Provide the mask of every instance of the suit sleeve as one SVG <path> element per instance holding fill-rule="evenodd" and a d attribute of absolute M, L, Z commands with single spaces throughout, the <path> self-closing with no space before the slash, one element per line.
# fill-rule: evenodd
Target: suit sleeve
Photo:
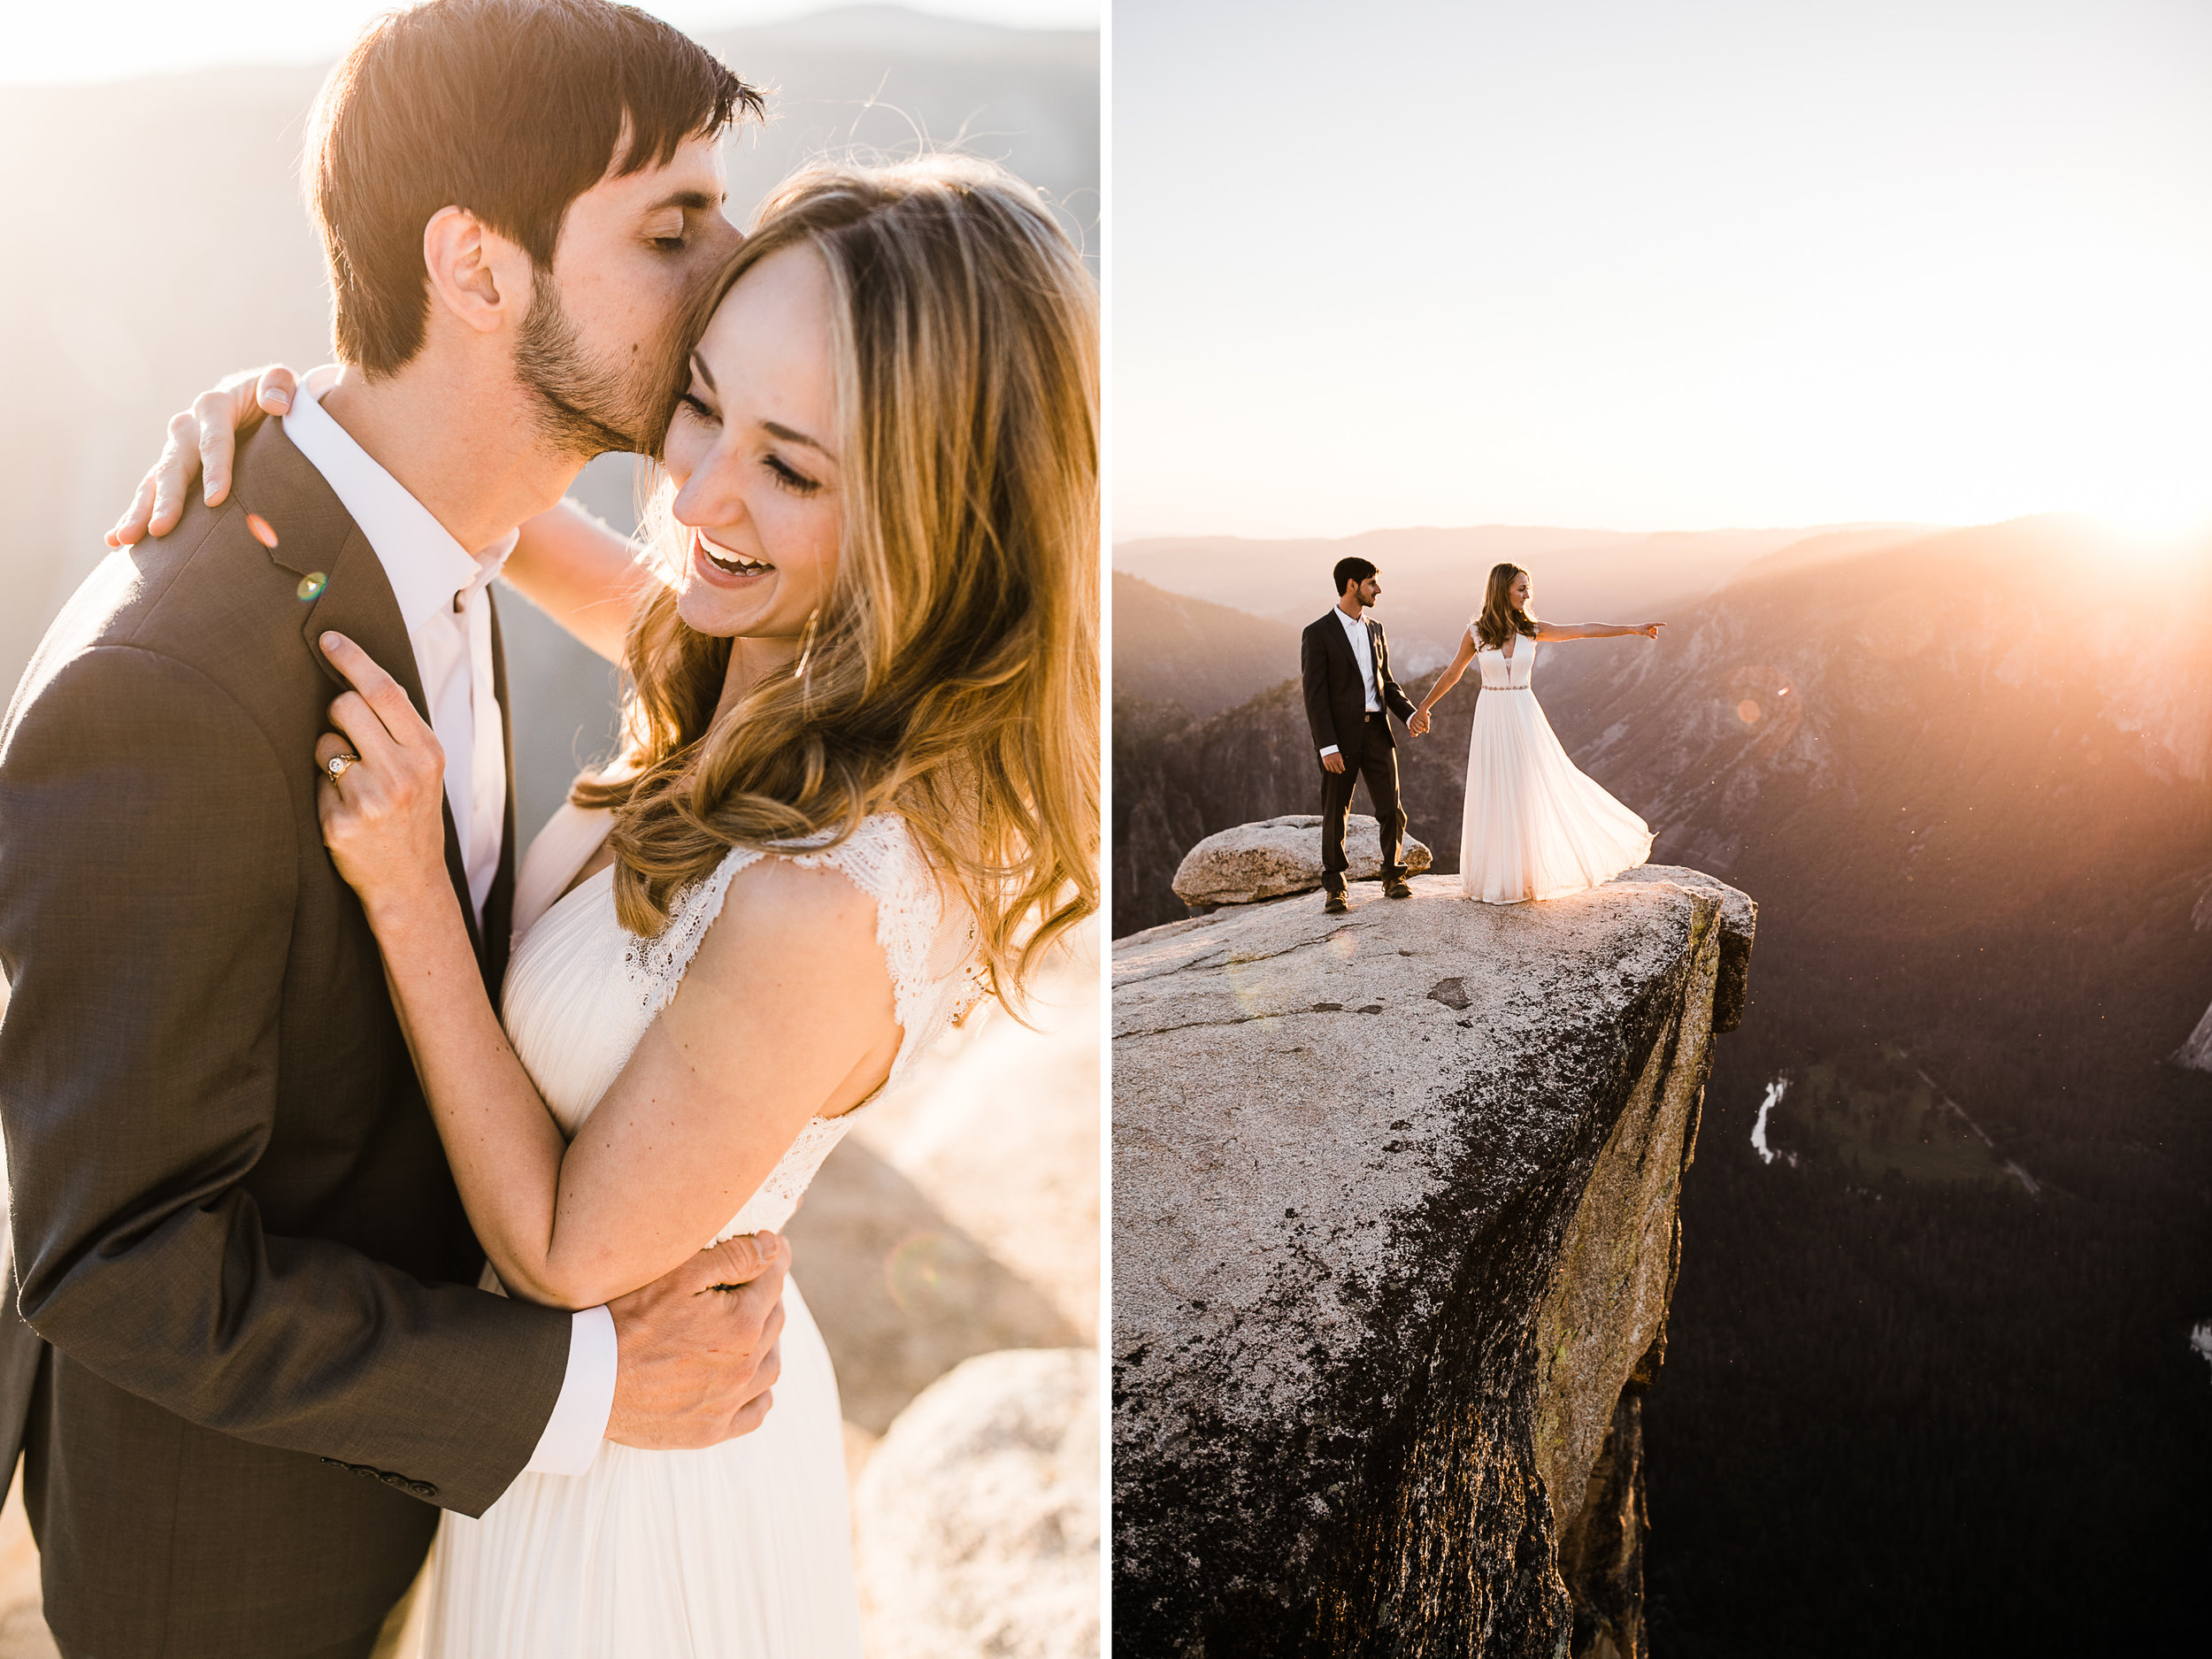
<path fill-rule="evenodd" d="M 1302 675 L 1303 700 L 1316 750 L 1341 746 L 1335 732 L 1328 698 L 1328 663 L 1326 650 L 1316 629 L 1310 626 L 1302 636 Z"/>
<path fill-rule="evenodd" d="M 559 1393 L 567 1361 L 571 1316 L 455 1286 L 430 1286 L 337 1242 L 273 1233 L 244 1181 L 268 1145 L 278 1102 L 279 1018 L 303 856 L 288 780 L 259 727 L 214 684 L 187 665 L 142 649 L 109 646 L 80 654 L 15 710 L 0 748 L 0 956 L 12 992 L 0 1037 L 0 1105 L 12 1194 L 11 1218 L 21 1314 L 50 1343 L 101 1377 L 201 1425 L 254 1442 L 323 1455 L 445 1507 L 480 1515 L 526 1464 Z"/>
<path fill-rule="evenodd" d="M 1417 706 L 1402 688 L 1389 670 L 1386 648 L 1382 658 L 1383 671 L 1380 676 L 1382 698 L 1386 707 L 1399 715 L 1402 721 L 1410 722 Z"/>

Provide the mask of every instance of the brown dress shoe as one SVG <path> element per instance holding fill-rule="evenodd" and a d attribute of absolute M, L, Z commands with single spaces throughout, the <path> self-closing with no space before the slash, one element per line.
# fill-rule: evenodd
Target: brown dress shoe
<path fill-rule="evenodd" d="M 1336 915 L 1348 913 L 1349 906 L 1344 892 L 1335 891 L 1326 893 L 1324 909 L 1325 914 Z"/>
<path fill-rule="evenodd" d="M 1384 887 L 1384 896 L 1390 899 L 1403 899 L 1412 897 L 1412 889 L 1408 882 L 1402 877 L 1386 881 Z"/>

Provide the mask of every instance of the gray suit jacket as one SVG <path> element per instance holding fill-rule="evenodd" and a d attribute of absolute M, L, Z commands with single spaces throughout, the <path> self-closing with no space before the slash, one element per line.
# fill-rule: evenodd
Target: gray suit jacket
<path fill-rule="evenodd" d="M 212 511 L 196 496 L 168 537 L 106 558 L 48 632 L 0 726 L 0 958 L 12 991 L 0 1030 L 0 1110 L 8 1160 L 16 1308 L 0 1311 L 0 1448 L 20 1438 L 50 1625 L 72 1654 L 192 1659 L 308 1654 L 375 1625 L 416 1571 L 442 1507 L 479 1515 L 527 1462 L 564 1382 L 571 1317 L 473 1289 L 480 1262 L 389 1002 L 374 937 L 320 841 L 312 749 L 340 683 L 312 641 L 328 627 L 352 636 L 424 705 L 411 649 L 380 561 L 327 485 L 271 421 L 242 444 L 231 498 Z M 512 811 L 480 952 L 490 984 L 503 972 L 512 883 Z M 280 544 L 266 549 L 246 525 L 250 510 L 273 526 Z M 449 866 L 465 892 L 449 814 Z"/>

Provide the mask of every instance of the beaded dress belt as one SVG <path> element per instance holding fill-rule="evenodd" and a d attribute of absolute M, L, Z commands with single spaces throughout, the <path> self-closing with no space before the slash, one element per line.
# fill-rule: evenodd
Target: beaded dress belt
<path fill-rule="evenodd" d="M 1532 689 L 1531 686 L 1527 684 L 1508 685 L 1495 685 L 1485 684 L 1479 687 L 1483 690 L 1503 690 L 1507 689 L 1522 690 Z"/>

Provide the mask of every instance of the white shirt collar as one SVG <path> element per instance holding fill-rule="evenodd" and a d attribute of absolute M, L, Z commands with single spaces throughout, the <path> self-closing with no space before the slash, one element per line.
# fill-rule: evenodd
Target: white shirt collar
<path fill-rule="evenodd" d="M 430 615 L 451 611 L 457 593 L 490 581 L 514 548 L 519 532 L 511 531 L 479 554 L 472 555 L 319 404 L 321 397 L 336 384 L 338 371 L 327 366 L 314 371 L 301 383 L 290 413 L 283 418 L 284 434 L 325 479 L 375 551 L 391 585 L 406 631 L 411 637 Z"/>
<path fill-rule="evenodd" d="M 1357 629 L 1363 634 L 1366 625 L 1363 615 L 1358 618 L 1353 618 L 1340 606 L 1332 607 L 1339 618 L 1340 622 L 1348 630 Z"/>

